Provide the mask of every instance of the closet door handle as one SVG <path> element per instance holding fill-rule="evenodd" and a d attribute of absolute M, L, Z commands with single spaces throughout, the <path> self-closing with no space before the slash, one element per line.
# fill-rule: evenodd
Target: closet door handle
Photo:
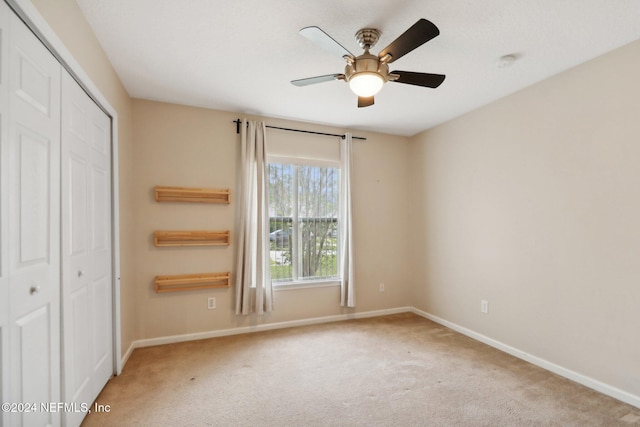
<path fill-rule="evenodd" d="M 77 274 L 79 278 L 80 278 L 84 276 L 84 272 L 85 271 L 79 270 Z"/>
<path fill-rule="evenodd" d="M 31 286 L 29 292 L 30 290 L 30 294 L 33 295 L 39 292 L 40 290 L 40 286 Z"/>

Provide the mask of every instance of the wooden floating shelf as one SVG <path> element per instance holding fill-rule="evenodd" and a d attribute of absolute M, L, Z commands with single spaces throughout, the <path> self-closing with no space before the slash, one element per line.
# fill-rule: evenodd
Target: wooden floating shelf
<path fill-rule="evenodd" d="M 189 188 L 179 187 L 171 187 L 155 186 L 155 199 L 159 202 L 184 202 L 207 203 L 215 203 L 230 204 L 230 190 L 226 189 Z"/>
<path fill-rule="evenodd" d="M 192 246 L 221 246 L 230 244 L 230 231 L 154 231 L 154 243 L 156 247 L 169 247 Z"/>
<path fill-rule="evenodd" d="M 207 273 L 197 274 L 175 275 L 156 276 L 154 281 L 155 285 L 155 289 L 156 293 L 183 291 L 217 288 L 226 288 L 230 287 L 230 273 Z"/>

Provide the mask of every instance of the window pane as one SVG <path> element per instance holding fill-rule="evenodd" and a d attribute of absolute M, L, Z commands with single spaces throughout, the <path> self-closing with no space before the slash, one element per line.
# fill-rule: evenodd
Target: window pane
<path fill-rule="evenodd" d="M 338 276 L 337 259 L 339 183 L 339 169 L 330 167 L 304 166 L 269 164 L 269 198 L 270 216 L 271 264 L 272 280 L 277 281 L 305 280 L 317 278 L 334 278 Z"/>
<path fill-rule="evenodd" d="M 301 279 L 335 277 L 337 273 L 337 266 L 336 237 L 333 237 L 332 232 L 337 224 L 338 210 L 338 170 L 334 168 L 305 166 L 298 166 L 298 208 L 301 266 L 299 274 Z"/>
<path fill-rule="evenodd" d="M 269 164 L 269 192 L 270 238 L 270 254 L 271 276 L 273 281 L 293 280 L 293 256 L 292 247 L 293 243 L 292 228 L 292 223 L 294 203 L 293 199 L 294 193 L 294 165 Z"/>

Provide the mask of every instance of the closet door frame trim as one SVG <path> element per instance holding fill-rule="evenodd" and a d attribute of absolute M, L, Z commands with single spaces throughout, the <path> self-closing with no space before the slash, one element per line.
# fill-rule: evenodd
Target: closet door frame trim
<path fill-rule="evenodd" d="M 121 358 L 121 340 L 120 291 L 120 256 L 119 233 L 119 198 L 118 175 L 118 118 L 116 110 L 110 104 L 46 21 L 40 14 L 30 0 L 4 0 L 9 6 L 25 23 L 92 99 L 107 115 L 111 120 L 111 176 L 112 193 L 111 197 L 112 223 L 111 237 L 112 241 L 113 278 L 112 285 L 112 321 L 114 361 L 114 374 L 119 375 L 122 370 L 123 364 L 130 352 L 128 351 L 126 356 Z"/>

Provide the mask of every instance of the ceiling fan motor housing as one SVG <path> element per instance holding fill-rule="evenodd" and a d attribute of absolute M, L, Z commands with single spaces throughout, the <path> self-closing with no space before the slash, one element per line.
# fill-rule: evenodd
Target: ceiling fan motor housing
<path fill-rule="evenodd" d="M 345 68 L 344 79 L 348 82 L 357 75 L 362 74 L 374 74 L 381 78 L 383 82 L 397 79 L 395 75 L 389 73 L 389 69 L 387 63 L 391 58 L 388 54 L 381 58 L 369 52 L 370 48 L 376 44 L 382 32 L 373 28 L 363 28 L 356 33 L 355 37 L 360 47 L 364 49 L 364 53 L 358 57 L 346 56 L 344 57 L 348 64 Z"/>
<path fill-rule="evenodd" d="M 378 57 L 369 53 L 368 49 L 366 52 L 355 58 L 347 58 L 348 63 L 345 69 L 345 79 L 347 82 L 356 75 L 362 73 L 371 73 L 378 74 L 386 82 L 389 78 L 389 70 L 388 65 L 384 62 L 380 61 Z"/>

